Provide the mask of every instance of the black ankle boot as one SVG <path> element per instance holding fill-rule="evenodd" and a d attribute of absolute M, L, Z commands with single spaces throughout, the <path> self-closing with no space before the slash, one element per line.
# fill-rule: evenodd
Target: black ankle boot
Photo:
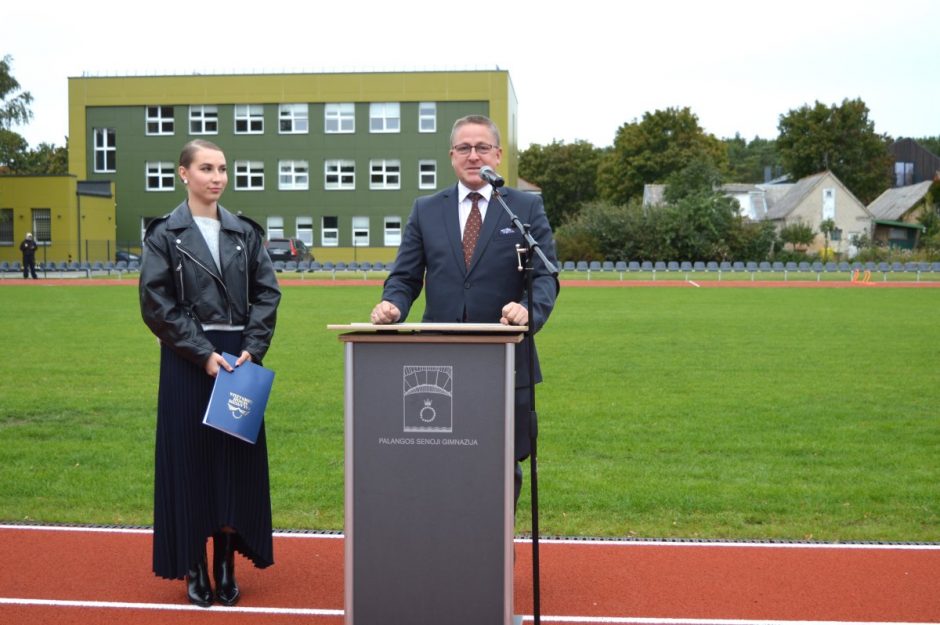
<path fill-rule="evenodd" d="M 213 570 L 216 587 L 216 595 L 219 602 L 224 605 L 229 606 L 235 605 L 241 596 L 234 574 L 234 550 L 235 534 L 226 532 L 219 532 L 214 535 L 214 565 Z"/>
<path fill-rule="evenodd" d="M 213 595 L 209 580 L 206 552 L 204 550 L 201 557 L 187 573 L 187 596 L 189 601 L 194 604 L 201 607 L 209 607 L 212 603 L 213 599 Z"/>

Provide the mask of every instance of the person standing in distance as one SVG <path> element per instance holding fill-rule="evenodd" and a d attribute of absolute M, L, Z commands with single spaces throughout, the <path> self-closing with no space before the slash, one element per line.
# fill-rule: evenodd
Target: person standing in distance
<path fill-rule="evenodd" d="M 228 181 L 225 155 L 216 144 L 197 139 L 185 145 L 179 159 L 179 174 L 187 191 L 187 199 L 168 215 L 154 220 L 145 233 L 139 287 L 142 318 L 160 342 L 161 354 L 156 433 L 153 551 L 153 571 L 166 579 L 185 579 L 188 601 L 206 608 L 215 600 L 231 607 L 241 596 L 234 574 L 234 551 L 240 552 L 261 569 L 274 563 L 267 451 L 264 424 L 254 445 L 201 424 L 219 369 L 232 370 L 220 352 L 239 355 L 235 367 L 247 361 L 261 364 L 273 337 L 280 294 L 272 264 L 263 245 L 263 228 L 246 217 L 233 215 L 218 203 Z M 209 581 L 206 546 L 209 535 L 214 540 L 213 567 L 215 594 Z"/>
<path fill-rule="evenodd" d="M 531 226 L 531 233 L 549 260 L 557 265 L 552 233 L 540 196 L 504 187 L 495 189 L 479 175 L 485 165 L 494 169 L 501 163 L 500 133 L 494 122 L 485 116 L 471 115 L 457 120 L 452 128 L 450 158 L 458 183 L 433 195 L 418 198 L 414 203 L 392 271 L 385 282 L 381 301 L 371 311 L 371 323 L 388 324 L 405 321 L 412 304 L 424 287 L 426 303 L 423 322 L 451 323 L 458 322 L 527 325 L 536 333 L 546 323 L 554 306 L 559 289 L 558 280 L 535 258 L 533 280 L 533 310 L 527 310 L 526 273 L 519 270 L 516 245 L 526 243 L 492 194 L 499 193 L 521 222 Z M 515 501 L 519 498 L 522 482 L 521 462 L 531 454 L 529 386 L 542 381 L 537 354 L 532 379 L 528 369 L 527 342 L 516 346 L 515 413 Z"/>
<path fill-rule="evenodd" d="M 28 279 L 31 274 L 33 279 L 38 279 L 35 268 L 35 254 L 37 246 L 31 233 L 26 233 L 24 240 L 20 244 L 19 248 L 22 254 L 23 275 L 24 279 Z"/>

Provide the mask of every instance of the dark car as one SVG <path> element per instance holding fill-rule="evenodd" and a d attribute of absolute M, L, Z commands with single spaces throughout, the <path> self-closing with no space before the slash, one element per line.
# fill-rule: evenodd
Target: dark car
<path fill-rule="evenodd" d="M 132 253 L 128 251 L 117 251 L 115 255 L 115 262 L 123 261 L 128 263 L 132 261 L 140 263 L 140 255 Z"/>
<path fill-rule="evenodd" d="M 312 257 L 306 245 L 300 239 L 294 238 L 271 238 L 264 244 L 272 261 L 294 261 L 296 262 L 312 260 Z"/>

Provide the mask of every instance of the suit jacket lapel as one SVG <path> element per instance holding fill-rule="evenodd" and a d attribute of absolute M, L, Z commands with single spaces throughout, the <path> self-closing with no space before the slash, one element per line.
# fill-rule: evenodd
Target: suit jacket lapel
<path fill-rule="evenodd" d="M 463 258 L 463 250 L 459 219 L 459 198 L 456 185 L 443 194 L 443 211 L 442 209 L 445 233 L 451 244 L 454 260 L 465 274 L 467 270 Z"/>

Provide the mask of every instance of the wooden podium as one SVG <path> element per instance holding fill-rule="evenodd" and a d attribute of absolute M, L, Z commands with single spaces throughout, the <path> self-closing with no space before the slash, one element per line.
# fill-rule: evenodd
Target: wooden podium
<path fill-rule="evenodd" d="M 519 620 L 513 618 L 513 472 L 515 344 L 521 341 L 525 327 L 489 324 L 328 325 L 329 329 L 345 332 L 338 337 L 345 345 L 345 621 L 346 625 L 508 625 Z"/>

